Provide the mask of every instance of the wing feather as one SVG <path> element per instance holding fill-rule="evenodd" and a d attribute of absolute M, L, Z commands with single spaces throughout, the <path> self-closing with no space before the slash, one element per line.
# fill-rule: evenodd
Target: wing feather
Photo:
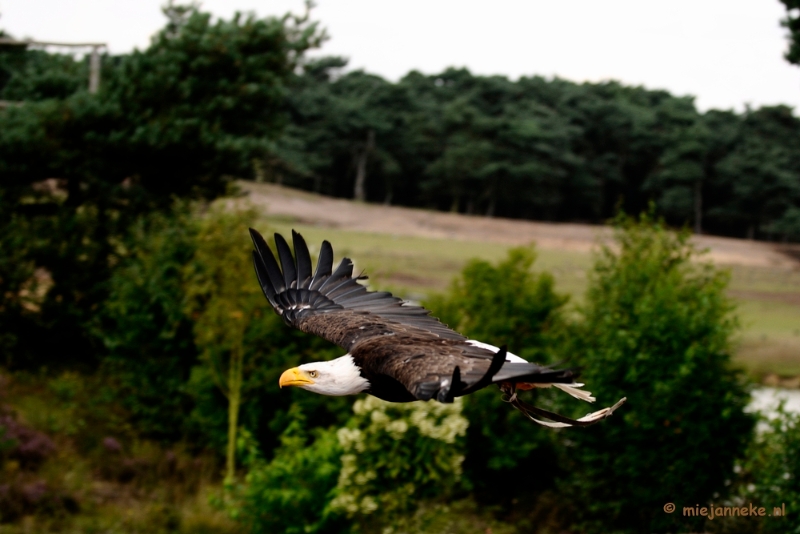
<path fill-rule="evenodd" d="M 273 302 L 269 295 L 274 295 L 284 290 L 285 288 L 281 271 L 272 252 L 261 235 L 251 228 L 250 234 L 255 246 L 254 257 L 254 261 L 256 265 L 256 270 L 262 289 L 270 302 Z"/>
<path fill-rule="evenodd" d="M 318 288 L 319 292 L 323 292 L 327 295 L 326 287 L 332 284 L 331 288 L 334 288 L 338 286 L 337 282 L 347 281 L 352 278 L 353 265 L 351 260 L 345 256 L 333 272 Z"/>
<path fill-rule="evenodd" d="M 290 288 L 295 287 L 297 276 L 294 259 L 287 242 L 280 234 L 276 233 L 274 234 L 277 251 L 280 261 L 286 288 Z"/>
<path fill-rule="evenodd" d="M 257 278 L 267 300 L 274 306 L 275 304 L 275 298 L 276 294 L 265 268 L 259 257 L 257 252 L 253 250 L 253 260 Z"/>
<path fill-rule="evenodd" d="M 306 243 L 300 234 L 293 232 L 294 258 L 285 239 L 279 234 L 275 234 L 275 243 L 282 272 L 272 252 L 258 232 L 251 230 L 257 253 L 254 257 L 257 275 L 268 300 L 276 312 L 290 325 L 338 344 L 347 350 L 375 335 L 383 335 L 387 332 L 396 334 L 411 330 L 422 338 L 462 341 L 467 339 L 443 324 L 422 307 L 409 305 L 389 292 L 371 292 L 358 281 L 366 277 L 353 276 L 353 262 L 346 257 L 333 269 L 333 250 L 329 242 L 323 241 L 314 275 L 309 278 L 311 261 Z"/>
<path fill-rule="evenodd" d="M 308 248 L 306 242 L 300 234 L 292 230 L 293 245 L 294 247 L 296 258 L 297 284 L 297 288 L 308 288 L 311 282 L 312 274 L 312 265 Z"/>
<path fill-rule="evenodd" d="M 321 247 L 316 270 L 310 285 L 309 288 L 313 290 L 318 289 L 321 284 L 331 275 L 333 264 L 333 252 L 331 244 L 326 240 L 324 240 Z"/>

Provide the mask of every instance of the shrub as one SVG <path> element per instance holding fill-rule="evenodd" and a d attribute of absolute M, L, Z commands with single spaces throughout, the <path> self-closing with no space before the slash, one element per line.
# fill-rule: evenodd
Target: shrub
<path fill-rule="evenodd" d="M 548 273 L 534 273 L 531 269 L 535 259 L 534 250 L 527 248 L 510 249 L 507 257 L 495 266 L 485 261 L 473 260 L 467 265 L 446 294 L 432 297 L 425 305 L 445 322 L 464 335 L 498 346 L 508 344 L 508 350 L 530 361 L 547 363 L 552 359 L 547 352 L 560 331 L 562 309 L 568 298 L 555 292 L 553 277 Z M 551 487 L 556 467 L 547 431 L 525 419 L 521 414 L 500 402 L 500 394 L 496 388 L 490 387 L 464 398 L 464 414 L 471 423 L 467 433 L 465 471 L 468 479 L 485 500 L 510 502 L 528 491 Z M 535 469 L 535 476 L 519 476 L 520 471 L 527 473 Z"/>
<path fill-rule="evenodd" d="M 192 397 L 194 406 L 187 422 L 190 431 L 200 435 L 203 441 L 217 448 L 237 441 L 231 438 L 230 415 L 239 411 L 236 427 L 243 426 L 251 432 L 264 451 L 271 451 L 279 445 L 279 437 L 287 423 L 287 411 L 292 402 L 299 402 L 313 427 L 341 424 L 346 420 L 351 399 L 320 397 L 301 390 L 281 391 L 277 386 L 280 373 L 305 361 L 325 360 L 343 354 L 342 350 L 323 340 L 286 326 L 264 298 L 252 267 L 252 246 L 247 229 L 257 224 L 254 210 L 228 211 L 219 206 L 204 214 L 197 237 L 196 252 L 183 271 L 183 286 L 186 296 L 185 313 L 191 318 L 195 342 L 201 353 L 199 365 L 194 368 L 185 389 Z M 229 412 L 230 379 L 240 395 L 240 410 Z"/>
<path fill-rule="evenodd" d="M 245 369 L 252 365 L 245 359 L 245 335 L 252 318 L 260 316 L 264 304 L 259 286 L 253 281 L 251 262 L 247 261 L 252 248 L 246 231 L 256 217 L 254 210 L 237 211 L 218 206 L 211 209 L 200 223 L 195 254 L 185 270 L 186 280 L 187 314 L 193 317 L 195 341 L 212 378 L 228 401 L 228 425 L 226 479 L 231 481 L 235 474 L 235 448 Z"/>
<path fill-rule="evenodd" d="M 43 239 L 37 233 L 42 230 L 42 225 L 25 219 L 14 213 L 0 189 L 0 364 L 9 369 L 23 367 L 33 358 L 28 336 L 36 332 L 36 325 L 44 298 L 52 282 L 45 270 L 38 269 L 34 257 L 37 248 Z"/>
<path fill-rule="evenodd" d="M 730 368 L 731 336 L 736 327 L 732 304 L 725 295 L 728 274 L 715 268 L 690 244 L 688 232 L 674 234 L 645 214 L 638 221 L 622 215 L 616 221 L 615 245 L 603 247 L 592 271 L 580 322 L 575 324 L 563 350 L 586 368 L 582 377 L 603 404 L 627 395 L 628 403 L 609 420 L 587 429 L 567 430 L 555 434 L 566 474 L 560 489 L 574 504 L 574 519 L 588 531 L 650 532 L 698 527 L 677 514 L 665 514 L 662 508 L 668 501 L 681 506 L 707 502 L 725 490 L 725 481 L 732 478 L 733 461 L 742 454 L 753 429 L 753 418 L 742 411 L 750 399 L 740 373 Z"/>
<path fill-rule="evenodd" d="M 402 526 L 405 517 L 416 509 L 420 501 L 448 496 L 460 486 L 464 447 L 463 439 L 469 424 L 461 413 L 461 400 L 449 405 L 435 402 L 389 403 L 373 397 L 358 399 L 354 405 L 352 419 L 336 433 L 344 453 L 341 457 L 342 467 L 330 507 L 332 511 L 344 514 L 355 521 L 362 530 L 371 531 L 388 526 L 393 527 Z M 381 531 L 391 532 L 391 528 Z"/>
<path fill-rule="evenodd" d="M 192 333 L 192 320 L 184 312 L 185 302 L 182 271 L 195 252 L 197 231 L 189 206 L 180 204 L 169 214 L 156 213 L 140 219 L 132 228 L 125 246 L 130 251 L 126 258 L 114 271 L 110 281 L 109 297 L 104 304 L 94 327 L 108 351 L 103 364 L 104 372 L 114 381 L 120 401 L 132 415 L 139 431 L 146 436 L 172 440 L 178 439 L 185 431 L 184 421 L 192 407 L 191 399 L 184 390 L 191 369 L 197 362 L 197 352 Z"/>
<path fill-rule="evenodd" d="M 295 403 L 289 413 L 291 421 L 281 437 L 281 444 L 271 462 L 264 461 L 256 451 L 257 447 L 252 440 L 249 445 L 248 475 L 243 486 L 238 489 L 230 510 L 255 532 L 316 533 L 350 532 L 352 528 L 361 532 L 390 532 L 407 527 L 416 531 L 422 524 L 449 522 L 446 511 L 439 500 L 451 496 L 460 485 L 461 464 L 463 460 L 463 440 L 468 423 L 461 413 L 461 404 L 420 403 L 394 404 L 370 396 L 355 401 L 352 416 L 345 427 L 309 430 L 309 424 L 301 408 Z"/>
<path fill-rule="evenodd" d="M 748 518 L 740 520 L 753 531 L 760 527 L 760 532 L 769 533 L 800 532 L 800 447 L 800 414 L 787 412 L 782 405 L 773 419 L 764 421 L 765 429 L 757 434 L 746 454 L 741 477 L 741 493 L 738 500 L 734 500 L 733 505 L 746 505 L 750 503 L 765 507 L 767 514 L 772 515 L 774 507 L 785 507 L 785 516 L 780 517 Z"/>
<path fill-rule="evenodd" d="M 342 518 L 330 513 L 328 506 L 339 476 L 342 450 L 334 428 L 309 432 L 306 418 L 299 406 L 293 405 L 289 412 L 292 421 L 281 436 L 281 444 L 271 462 L 265 462 L 257 451 L 257 446 L 245 431 L 239 442 L 249 448 L 248 473 L 230 510 L 235 517 L 247 525 L 254 532 L 280 532 L 288 534 L 311 534 L 319 532 L 332 533 L 343 527 Z"/>

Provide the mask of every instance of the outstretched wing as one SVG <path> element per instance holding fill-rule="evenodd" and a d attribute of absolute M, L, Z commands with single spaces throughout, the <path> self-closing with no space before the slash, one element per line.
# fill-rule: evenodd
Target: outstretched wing
<path fill-rule="evenodd" d="M 340 346 L 349 352 L 358 344 L 376 337 L 411 332 L 445 340 L 465 341 L 466 338 L 444 325 L 423 307 L 410 305 L 388 292 L 372 292 L 358 282 L 366 276 L 353 276 L 353 262 L 346 257 L 333 270 L 333 251 L 329 241 L 323 241 L 316 269 L 312 276 L 312 265 L 307 245 L 301 235 L 292 230 L 292 236 L 295 253 L 294 258 L 287 242 L 280 234 L 275 233 L 275 242 L 278 255 L 278 261 L 262 236 L 257 231 L 249 229 L 255 248 L 253 254 L 255 270 L 263 292 L 275 311 L 289 325 L 305 332 L 317 335 Z"/>
<path fill-rule="evenodd" d="M 391 401 L 427 400 L 433 398 L 446 402 L 489 385 L 498 372 L 509 381 L 525 379 L 535 382 L 571 382 L 574 374 L 571 370 L 555 370 L 528 363 L 505 362 L 506 351 L 489 350 L 480 344 L 468 343 L 465 337 L 444 325 L 423 307 L 410 305 L 386 292 L 371 292 L 358 282 L 366 277 L 353 275 L 353 263 L 345 257 L 334 270 L 332 247 L 328 241 L 323 241 L 316 269 L 312 275 L 312 265 L 308 248 L 302 236 L 293 231 L 294 257 L 286 240 L 280 234 L 274 234 L 278 259 L 258 232 L 250 229 L 255 248 L 253 254 L 255 270 L 263 292 L 275 311 L 289 325 L 307 333 L 317 335 L 347 350 L 373 386 L 372 394 Z"/>

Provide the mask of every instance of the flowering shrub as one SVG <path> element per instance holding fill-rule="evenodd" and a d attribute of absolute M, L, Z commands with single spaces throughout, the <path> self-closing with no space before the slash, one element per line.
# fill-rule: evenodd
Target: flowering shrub
<path fill-rule="evenodd" d="M 290 409 L 291 422 L 281 437 L 281 444 L 271 462 L 262 459 L 253 440 L 246 444 L 249 471 L 243 486 L 233 488 L 229 509 L 232 515 L 257 532 L 314 533 L 350 532 L 353 525 L 360 532 L 385 531 L 387 525 L 396 526 L 412 515 L 423 500 L 446 496 L 459 485 L 464 454 L 463 440 L 468 424 L 463 416 L 460 398 L 454 404 L 441 404 L 437 402 L 400 404 L 388 403 L 373 397 L 365 397 L 355 402 L 352 416 L 346 425 L 336 431 L 334 427 L 310 432 L 303 413 L 296 404 Z"/>
<path fill-rule="evenodd" d="M 458 486 L 464 457 L 464 438 L 469 423 L 462 415 L 462 404 L 459 398 L 452 404 L 443 404 L 436 402 L 400 404 L 388 403 L 373 397 L 365 397 L 354 404 L 354 415 L 346 427 L 339 429 L 337 436 L 344 452 L 341 458 L 342 465 L 331 509 L 344 514 L 362 524 L 386 523 L 415 508 L 418 501 L 445 495 Z"/>
<path fill-rule="evenodd" d="M 54 453 L 56 449 L 55 444 L 50 437 L 19 422 L 13 414 L 0 412 L 0 459 L 5 458 L 15 460 L 19 466 L 25 469 L 34 470 L 46 459 Z"/>

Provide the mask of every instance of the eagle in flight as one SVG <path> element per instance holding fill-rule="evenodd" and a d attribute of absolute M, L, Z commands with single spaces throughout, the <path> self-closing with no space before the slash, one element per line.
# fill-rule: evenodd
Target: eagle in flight
<path fill-rule="evenodd" d="M 531 363 L 501 348 L 467 338 L 444 325 L 425 308 L 409 304 L 387 292 L 372 292 L 360 283 L 366 276 L 353 276 L 353 262 L 345 257 L 334 270 L 332 246 L 323 240 L 316 268 L 313 273 L 309 250 L 301 235 L 292 230 L 294 257 L 285 239 L 279 233 L 274 235 L 278 259 L 257 230 L 249 229 L 255 248 L 253 255 L 256 274 L 264 294 L 274 310 L 288 325 L 307 333 L 317 335 L 343 348 L 348 353 L 334 360 L 309 363 L 284 371 L 279 380 L 280 386 L 296 386 L 320 394 L 336 396 L 367 393 L 389 402 L 427 401 L 433 399 L 445 403 L 496 383 L 504 394 L 504 399 L 536 423 L 549 427 L 588 426 L 610 416 L 625 400 L 575 420 L 520 401 L 517 390 L 555 387 L 583 401 L 594 402 L 595 398 L 574 380 L 578 375 L 573 369 L 556 369 Z"/>

